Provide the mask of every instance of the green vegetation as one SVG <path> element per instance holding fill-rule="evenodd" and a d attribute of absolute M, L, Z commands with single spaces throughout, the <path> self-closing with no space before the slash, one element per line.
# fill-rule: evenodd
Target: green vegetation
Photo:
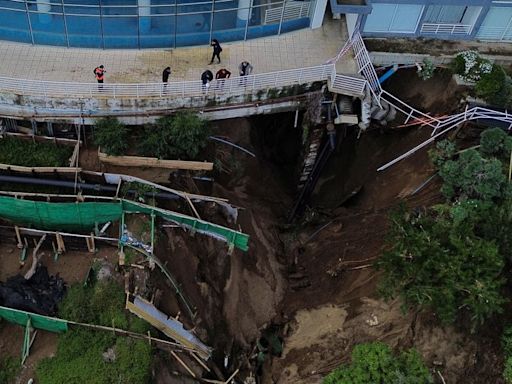
<path fill-rule="evenodd" d="M 58 146 L 51 142 L 34 142 L 27 140 L 8 136 L 0 139 L 0 163 L 31 167 L 54 167 L 69 166 L 69 158 L 72 156 L 73 148 L 69 146 Z"/>
<path fill-rule="evenodd" d="M 505 380 L 507 384 L 512 384 L 512 326 L 508 326 L 504 331 L 502 337 L 502 348 L 505 358 L 503 375 Z"/>
<path fill-rule="evenodd" d="M 424 384 L 433 383 L 432 378 L 419 353 L 413 349 L 394 354 L 388 345 L 378 342 L 355 345 L 352 354 L 352 361 L 350 365 L 342 366 L 333 371 L 323 380 L 323 384 L 367 384 L 371 383 L 388 384 L 393 384 L 404 383 L 411 384 Z"/>
<path fill-rule="evenodd" d="M 20 368 L 20 359 L 10 356 L 6 356 L 0 359 L 0 384 L 9 384 L 13 383 L 16 376 Z"/>
<path fill-rule="evenodd" d="M 447 142 L 441 142 L 431 156 L 443 181 L 442 192 L 446 198 L 445 202 L 423 210 L 408 211 L 403 207 L 391 216 L 391 228 L 386 250 L 376 266 L 385 272 L 379 289 L 385 298 L 401 296 L 405 306 L 433 310 L 444 323 L 454 322 L 462 313 L 468 316 L 473 330 L 494 314 L 502 312 L 506 299 L 502 292 L 506 280 L 503 274 L 506 261 L 512 250 L 512 236 L 508 230 L 512 217 L 512 191 L 508 176 L 510 152 L 512 148 L 512 139 L 497 127 L 482 133 L 479 150 L 471 149 L 463 151 L 455 158 L 455 146 Z"/>
<path fill-rule="evenodd" d="M 466 80 L 475 83 L 475 90 L 476 96 L 480 97 L 490 104 L 503 107 L 512 106 L 512 80 L 507 74 L 502 66 L 494 64 L 483 58 L 475 51 L 465 51 L 458 54 L 452 62 L 452 70 Z"/>
<path fill-rule="evenodd" d="M 123 337 L 116 337 L 113 333 L 79 328 L 74 328 L 59 337 L 56 357 L 44 359 L 37 367 L 38 382 L 42 384 L 86 383 L 99 384 L 122 383 L 147 383 L 150 377 L 151 355 L 151 348 L 147 342 Z M 148 329 L 147 323 L 142 320 L 128 314 L 124 309 L 124 291 L 117 283 L 100 281 L 94 285 L 86 287 L 77 285 L 71 287 L 61 305 L 59 313 L 60 317 L 75 321 L 116 327 L 144 334 Z M 111 350 L 109 362 L 104 358 L 103 354 Z"/>
<path fill-rule="evenodd" d="M 108 117 L 106 118 L 98 119 L 95 123 L 95 129 L 94 133 L 95 139 L 95 144 L 99 146 L 103 152 L 109 155 L 117 156 L 125 154 L 125 153 L 128 148 L 128 128 L 124 125 L 115 117 Z"/>
<path fill-rule="evenodd" d="M 144 133 L 139 144 L 139 151 L 142 155 L 147 156 L 156 157 L 162 159 L 196 159 L 200 153 L 206 146 L 208 138 L 210 134 L 206 120 L 194 113 L 190 112 L 180 112 L 173 116 L 159 118 L 154 125 L 145 127 Z"/>
<path fill-rule="evenodd" d="M 420 78 L 425 81 L 433 77 L 436 68 L 432 61 L 427 58 L 426 57 L 423 61 L 423 65 L 421 66 L 421 70 L 419 67 L 417 73 Z"/>

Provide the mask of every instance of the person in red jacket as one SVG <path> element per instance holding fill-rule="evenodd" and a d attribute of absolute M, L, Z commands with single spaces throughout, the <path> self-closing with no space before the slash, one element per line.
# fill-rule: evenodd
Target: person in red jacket
<path fill-rule="evenodd" d="M 94 72 L 96 79 L 99 85 L 99 89 L 102 90 L 103 86 L 101 84 L 105 83 L 104 82 L 104 75 L 106 72 L 103 65 L 99 65 L 101 66 L 95 68 L 93 72 Z"/>
<path fill-rule="evenodd" d="M 217 81 L 217 88 L 222 90 L 224 87 L 225 80 L 226 78 L 230 78 L 231 74 L 232 73 L 228 70 L 224 68 L 223 68 L 219 70 L 218 70 L 215 76 L 215 78 Z"/>

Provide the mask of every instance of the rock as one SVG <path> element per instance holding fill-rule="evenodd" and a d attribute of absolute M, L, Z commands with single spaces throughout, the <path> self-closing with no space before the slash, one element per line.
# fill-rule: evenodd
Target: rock
<path fill-rule="evenodd" d="M 113 362 L 117 359 L 116 358 L 115 352 L 113 348 L 108 348 L 106 352 L 103 352 L 102 356 L 104 361 L 107 362 Z"/>

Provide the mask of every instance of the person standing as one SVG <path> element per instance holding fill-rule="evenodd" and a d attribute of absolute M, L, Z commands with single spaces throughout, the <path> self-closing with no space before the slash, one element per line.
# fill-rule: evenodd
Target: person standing
<path fill-rule="evenodd" d="M 102 84 L 104 83 L 104 75 L 106 72 L 103 65 L 99 65 L 101 66 L 96 67 L 93 72 L 94 72 L 96 79 L 99 85 L 98 86 L 99 90 L 102 90 L 103 88 Z"/>
<path fill-rule="evenodd" d="M 247 82 L 246 76 L 250 75 L 252 73 L 253 67 L 249 62 L 244 60 L 240 63 L 238 68 L 240 77 L 244 77 L 244 78 L 240 80 L 240 85 L 244 85 L 245 86 Z"/>
<path fill-rule="evenodd" d="M 203 93 L 206 92 L 210 85 L 210 83 L 213 79 L 213 74 L 210 70 L 206 70 L 201 74 L 202 88 Z"/>
<path fill-rule="evenodd" d="M 232 73 L 228 70 L 224 68 L 223 68 L 219 70 L 218 70 L 215 76 L 215 78 L 217 81 L 218 85 L 218 89 L 221 89 L 221 91 L 224 87 L 225 80 L 226 78 L 230 78 L 231 74 Z"/>
<path fill-rule="evenodd" d="M 167 93 L 168 83 L 169 78 L 171 73 L 171 69 L 170 67 L 166 67 L 163 71 L 162 75 L 162 79 L 163 85 L 164 93 Z"/>
<path fill-rule="evenodd" d="M 211 44 L 209 44 L 213 47 L 213 51 L 211 60 L 209 64 L 212 64 L 214 60 L 215 57 L 217 57 L 218 61 L 218 63 L 221 63 L 220 54 L 222 52 L 222 48 L 220 45 L 220 44 L 217 39 L 212 39 Z"/>

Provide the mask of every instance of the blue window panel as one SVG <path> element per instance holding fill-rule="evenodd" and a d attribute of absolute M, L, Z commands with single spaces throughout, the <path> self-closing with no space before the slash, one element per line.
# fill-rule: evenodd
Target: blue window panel
<path fill-rule="evenodd" d="M 491 7 L 488 12 L 482 24 L 479 29 L 476 38 L 484 40 L 511 40 L 512 38 L 511 26 L 512 12 L 512 8 L 508 7 Z"/>
<path fill-rule="evenodd" d="M 429 23 L 449 23 L 453 24 L 462 23 L 462 20 L 466 11 L 466 6 L 444 5 L 434 5 L 428 7 L 424 20 L 424 22 Z"/>
<path fill-rule="evenodd" d="M 308 27 L 310 26 L 310 18 L 308 17 L 304 17 L 306 18 L 301 18 L 283 21 L 281 28 L 281 33 L 289 32 Z"/>
<path fill-rule="evenodd" d="M 70 5 L 64 7 L 64 12 L 65 10 L 66 15 L 95 15 L 99 16 L 100 15 L 100 11 L 99 7 L 93 6 L 70 6 Z"/>
<path fill-rule="evenodd" d="M 115 17 L 105 18 L 105 17 L 101 19 L 103 24 L 104 46 L 106 48 L 138 48 L 139 45 L 138 40 L 138 21 L 136 17 Z"/>
<path fill-rule="evenodd" d="M 27 43 L 32 43 L 30 35 L 27 15 L 25 12 L 2 10 L 0 13 L 0 39 L 5 40 Z"/>
<path fill-rule="evenodd" d="M 243 40 L 245 36 L 246 25 L 246 21 L 238 22 L 237 11 L 224 11 L 220 12 L 215 12 L 213 20 L 212 37 L 222 42 L 232 41 Z"/>
<path fill-rule="evenodd" d="M 373 4 L 373 8 L 372 13 L 368 15 L 364 28 L 364 32 L 404 33 L 415 33 L 423 9 L 422 5 L 410 4 Z"/>
<path fill-rule="evenodd" d="M 177 17 L 176 40 L 176 47 L 191 45 L 200 45 L 209 44 L 210 34 L 210 28 L 211 12 L 201 14 L 179 15 Z"/>
<path fill-rule="evenodd" d="M 62 6 L 60 3 L 56 4 L 54 3 L 52 4 L 50 0 L 46 0 L 44 1 L 38 2 L 32 1 L 34 2 L 27 2 L 27 5 L 30 12 L 35 12 L 54 13 L 58 13 L 62 14 Z"/>
<path fill-rule="evenodd" d="M 236 28 L 237 26 L 237 11 L 223 11 L 221 12 L 219 11 L 214 13 L 213 20 L 213 26 L 212 31 L 217 32 L 229 29 Z M 245 32 L 245 23 L 243 26 L 244 34 Z M 243 35 L 242 38 L 243 40 Z"/>
<path fill-rule="evenodd" d="M 40 32 L 59 33 L 64 34 L 64 26 L 63 17 L 60 15 L 49 14 L 43 13 L 29 13 L 31 25 L 34 32 L 38 31 Z"/>
<path fill-rule="evenodd" d="M 138 12 L 138 8 L 134 6 L 127 6 L 121 7 L 117 6 L 103 6 L 101 9 L 102 15 L 107 16 L 137 16 Z"/>
<path fill-rule="evenodd" d="M 367 17 L 364 27 L 364 32 L 388 32 L 394 16 L 396 5 L 394 4 L 379 4 L 375 3 L 371 5 L 373 8 L 371 13 Z"/>
<path fill-rule="evenodd" d="M 66 19 L 69 41 L 70 46 L 74 47 L 89 48 L 102 48 L 103 46 L 101 32 L 101 25 L 99 17 L 71 16 L 66 15 Z"/>
<path fill-rule="evenodd" d="M 210 3 L 191 4 L 185 5 L 177 5 L 177 13 L 180 14 L 190 13 L 211 12 L 212 10 L 212 2 L 208 2 Z"/>
<path fill-rule="evenodd" d="M 2 0 L 0 0 L 0 7 L 3 8 L 14 9 L 25 10 L 25 3 L 22 1 Z"/>
<path fill-rule="evenodd" d="M 63 46 L 67 46 L 67 40 L 66 42 L 63 15 L 29 13 L 32 26 L 33 35 L 35 44 L 50 45 Z"/>
<path fill-rule="evenodd" d="M 278 23 L 276 24 L 265 25 L 253 26 L 249 26 L 247 33 L 247 39 L 259 38 L 260 37 L 270 36 L 278 34 L 279 30 L 279 25 Z"/>
<path fill-rule="evenodd" d="M 413 33 L 416 31 L 419 19 L 423 10 L 423 6 L 419 5 L 411 4 L 401 4 L 397 6 L 397 9 L 393 21 L 390 27 L 390 32 L 398 32 Z"/>

